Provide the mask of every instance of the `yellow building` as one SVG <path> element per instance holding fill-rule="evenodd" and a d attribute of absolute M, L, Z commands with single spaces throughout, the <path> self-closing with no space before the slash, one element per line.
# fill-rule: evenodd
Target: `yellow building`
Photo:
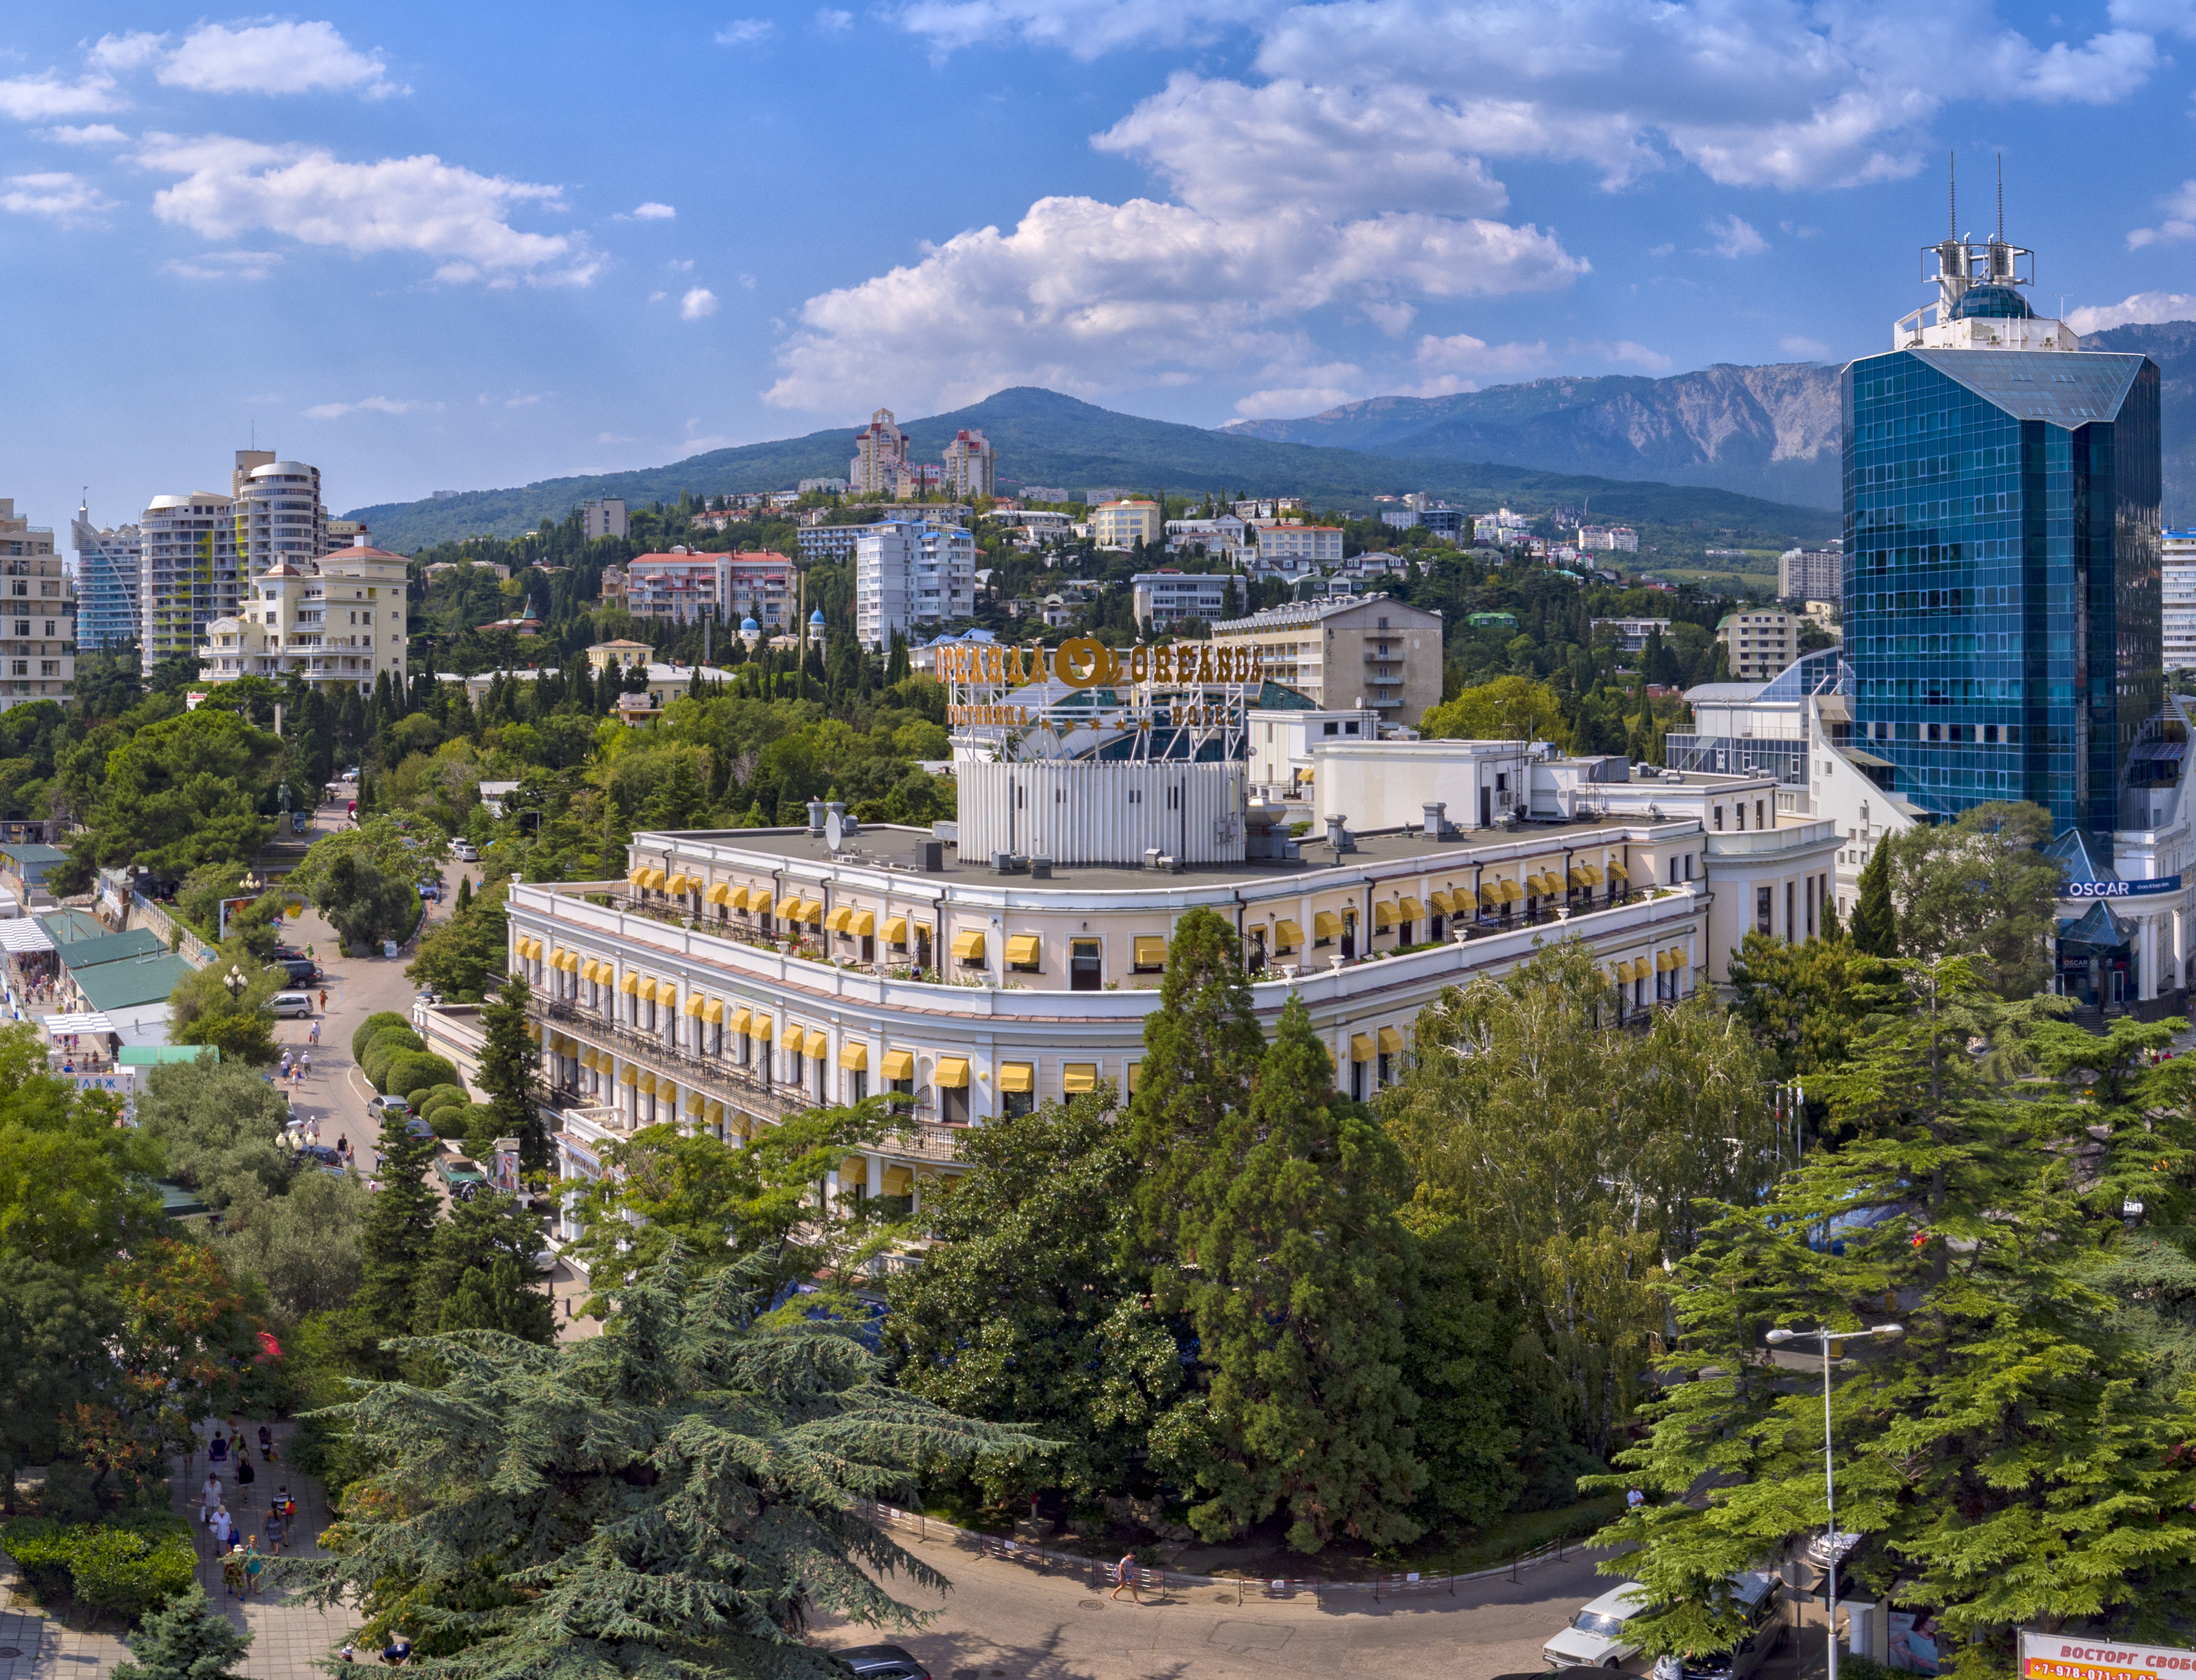
<path fill-rule="evenodd" d="M 361 693 L 371 692 L 377 677 L 385 672 L 393 684 L 408 681 L 407 594 L 408 561 L 400 554 L 355 546 L 306 561 L 284 558 L 251 579 L 238 613 L 214 620 L 198 651 L 202 681 L 217 683 L 252 675 L 280 681 L 298 672 L 314 686 L 332 692 L 355 686 Z"/>
<path fill-rule="evenodd" d="M 1126 550 L 1140 541 L 1151 547 L 1162 543 L 1164 536 L 1164 511 L 1154 502 L 1138 499 L 1105 502 L 1090 510 L 1089 524 L 1090 535 L 1098 548 Z"/>
<path fill-rule="evenodd" d="M 1767 681 L 1791 664 L 1799 657 L 1798 630 L 1805 620 L 1801 614 L 1756 609 L 1728 614 L 1718 623 L 1716 637 L 1727 649 L 1731 679 L 1741 681 Z"/>

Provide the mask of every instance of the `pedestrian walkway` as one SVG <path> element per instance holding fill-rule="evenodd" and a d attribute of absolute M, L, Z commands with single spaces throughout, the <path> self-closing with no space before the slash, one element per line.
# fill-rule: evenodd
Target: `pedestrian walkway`
<path fill-rule="evenodd" d="M 248 1680 L 322 1680 L 316 1662 L 335 1653 L 361 1619 L 343 1608 L 329 1613 L 283 1590 L 266 1587 L 242 1600 L 225 1595 L 221 1561 L 207 1531 L 197 1520 L 206 1463 L 203 1445 L 197 1455 L 172 1461 L 171 1497 L 175 1510 L 191 1525 L 199 1555 L 197 1579 L 210 1599 L 236 1628 L 253 1634 L 253 1642 L 238 1671 Z M 119 1631 L 84 1631 L 69 1627 L 32 1602 L 11 1567 L 0 1561 L 0 1680 L 99 1680 L 130 1655 Z M 331 1521 L 324 1492 L 316 1480 L 294 1473 L 285 1461 L 292 1424 L 275 1423 L 276 1461 L 269 1464 L 257 1460 L 256 1422 L 246 1424 L 258 1474 L 248 1506 L 228 1501 L 241 1532 L 259 1534 L 276 1491 L 286 1485 L 299 1508 L 285 1555 L 321 1555 L 315 1540 Z M 234 1457 L 222 1475 L 225 1492 L 234 1493 Z"/>

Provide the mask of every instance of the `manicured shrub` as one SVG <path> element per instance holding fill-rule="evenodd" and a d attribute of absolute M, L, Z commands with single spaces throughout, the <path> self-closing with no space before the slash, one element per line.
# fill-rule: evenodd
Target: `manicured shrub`
<path fill-rule="evenodd" d="M 359 1060 L 359 1066 L 376 1088 L 387 1092 L 386 1073 L 390 1062 L 399 1055 L 425 1053 L 425 1046 L 418 1035 L 407 1028 L 388 1028 L 369 1039 Z"/>
<path fill-rule="evenodd" d="M 402 1049 L 387 1058 L 378 1086 L 386 1093 L 402 1094 L 441 1084 L 457 1082 L 457 1069 L 446 1058 L 419 1050 Z"/>
<path fill-rule="evenodd" d="M 361 1061 L 367 1041 L 385 1028 L 394 1027 L 410 1030 L 410 1022 L 407 1017 L 394 1011 L 381 1011 L 371 1015 L 355 1030 L 351 1046 L 354 1061 Z"/>
<path fill-rule="evenodd" d="M 194 1580 L 195 1550 L 188 1524 L 169 1511 L 141 1513 L 103 1522 L 61 1523 L 48 1518 L 20 1519 L 0 1529 L 0 1547 L 14 1558 L 43 1598 L 67 1594 L 90 1608 L 134 1619 L 187 1591 Z"/>

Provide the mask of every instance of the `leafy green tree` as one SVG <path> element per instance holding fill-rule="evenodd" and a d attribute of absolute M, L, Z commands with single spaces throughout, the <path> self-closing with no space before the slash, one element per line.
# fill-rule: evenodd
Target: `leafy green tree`
<path fill-rule="evenodd" d="M 278 1142 L 290 1113 L 286 1098 L 248 1064 L 205 1060 L 194 1063 L 164 1065 L 153 1069 L 136 1105 L 139 1130 L 165 1148 L 170 1177 L 202 1192 L 210 1205 L 225 1208 L 241 1191 L 239 1180 L 253 1181 L 270 1193 L 287 1186 L 294 1159 Z"/>
<path fill-rule="evenodd" d="M 492 1330 L 546 1347 L 554 1340 L 552 1304 L 535 1266 L 543 1247 L 539 1219 L 513 1196 L 482 1191 L 452 1206 L 448 1216 L 436 1225 L 418 1294 L 417 1314 L 424 1334 L 459 1330 Z"/>
<path fill-rule="evenodd" d="M 1859 877 L 1852 931 L 1852 944 L 1864 953 L 1886 959 L 1895 959 L 1899 955 L 1896 907 L 1892 895 L 1891 876 L 1892 857 L 1887 841 L 1877 841 Z"/>
<path fill-rule="evenodd" d="M 183 875 L 204 862 L 251 860 L 270 836 L 274 824 L 257 810 L 283 751 L 279 738 L 254 728 L 234 712 L 200 709 L 141 727 L 112 753 L 84 836 L 69 849 L 88 865 L 139 864 L 164 874 Z"/>
<path fill-rule="evenodd" d="M 1852 1035 L 1872 1011 L 1881 1006 L 1897 981 L 1894 965 L 1862 952 L 1852 940 L 1826 936 L 1795 944 L 1749 930 L 1728 968 L 1736 1011 L 1759 1042 L 1774 1056 L 1780 1080 L 1837 1067 L 1846 1061 Z"/>
<path fill-rule="evenodd" d="M 367 1640 L 406 1628 L 424 1658 L 459 1657 L 476 1680 L 525 1680 L 550 1672 L 610 1676 L 777 1674 L 829 1680 L 834 1660 L 800 1637 L 812 1611 L 882 1629 L 914 1628 L 919 1618 L 878 1584 L 890 1574 L 929 1590 L 946 1584 L 860 1515 L 860 1500 L 908 1498 L 922 1473 L 976 1456 L 1043 1451 L 1032 1436 L 951 1416 L 893 1386 L 850 1325 L 762 1316 L 773 1287 L 730 1268 L 692 1279 L 675 1253 L 632 1279 L 603 1335 L 550 1348 L 476 1330 L 407 1344 L 451 1373 L 439 1389 L 377 1383 L 336 1409 L 377 1468 L 348 1498 L 326 1557 L 282 1559 L 274 1573 L 327 1605 L 343 1598 L 363 1607 Z"/>
<path fill-rule="evenodd" d="M 402 1118 L 384 1118 L 381 1132 L 379 1163 L 373 1171 L 381 1187 L 370 1199 L 361 1237 L 362 1265 L 354 1306 L 364 1335 L 391 1338 L 408 1334 L 417 1319 L 422 1279 L 431 1250 L 437 1212 L 437 1197 L 427 1181 L 428 1167 L 436 1150 L 435 1139 L 412 1137 Z"/>
<path fill-rule="evenodd" d="M 1180 918 L 1169 947 L 1159 1008 L 1146 1017 L 1141 1080 L 1130 1106 L 1126 1144 L 1137 1162 L 1132 1219 L 1123 1237 L 1146 1268 L 1169 1264 L 1179 1248 L 1177 1235 L 1211 1151 L 1222 1137 L 1230 1115 L 1244 1108 L 1266 1042 L 1253 1012 L 1234 925 L 1202 906 Z"/>
<path fill-rule="evenodd" d="M 138 1632 L 129 1640 L 132 1660 L 118 1664 L 113 1671 L 114 1680 L 244 1680 L 239 1667 L 253 1641 L 253 1633 L 238 1631 L 208 1599 L 204 1589 L 194 1582 L 188 1590 L 163 1607 L 147 1613 Z"/>
<path fill-rule="evenodd" d="M 362 1276 L 362 1239 L 369 1204 L 367 1193 L 355 1179 L 315 1168 L 299 1172 L 280 1194 L 272 1193 L 251 1179 L 240 1183 L 225 1207 L 216 1244 L 235 1274 L 257 1280 L 265 1291 L 271 1322 L 286 1332 L 313 1313 L 343 1307 L 352 1301 Z"/>
<path fill-rule="evenodd" d="M 1415 1451 L 1427 1470 L 1414 1516 L 1427 1529 L 1483 1526 L 1511 1506 L 1527 1484 L 1523 1468 L 1529 1442 L 1534 1463 L 1546 1458 L 1549 1441 L 1529 1438 L 1521 1419 L 1517 1391 L 1522 1385 L 1511 1361 L 1520 1322 L 1464 1227 L 1452 1221 L 1419 1241 L 1412 1293 L 1406 1300 L 1404 1383 L 1420 1401 L 1413 1430 Z"/>
<path fill-rule="evenodd" d="M 2096 1618 L 2135 1637 L 2186 1612 L 2196 1550 L 2196 1467 L 2184 1450 L 2196 1412 L 2184 1384 L 2163 1381 L 2098 1285 L 2105 1259 L 2123 1245 L 2121 1171 L 2158 1160 L 2160 1116 L 2170 1124 L 2173 1167 L 2142 1179 L 2184 1199 L 2195 1182 L 2166 1080 L 2141 1070 L 2154 1045 L 2135 1031 L 2103 1049 L 2027 1015 L 2046 1079 L 2012 1085 L 1968 1048 L 2022 1019 L 1983 986 L 1968 959 L 1946 959 L 1910 971 L 1900 1008 L 1857 1042 L 1847 1066 L 1817 1080 L 1846 1142 L 1815 1151 L 1760 1204 L 1732 1209 L 1675 1268 L 1683 1366 L 1711 1368 L 1702 1380 L 1664 1390 L 1647 1443 L 1624 1457 L 1625 1477 L 1672 1497 L 1608 1532 L 1640 1544 L 1626 1566 L 1648 1586 L 1652 1613 L 1638 1620 L 1650 1651 L 1713 1648 L 1732 1625 L 1711 1584 L 1825 1521 L 1821 1474 L 1823 1420 L 1817 1365 L 1803 1360 L 1796 1383 L 1760 1358 L 1761 1335 L 1777 1324 L 1854 1329 L 1897 1315 L 1904 1341 L 1848 1344 L 1834 1366 L 1833 1412 L 1840 1525 L 1869 1534 L 1858 1590 L 1935 1616 L 1947 1674 L 2009 1672 L 2016 1628 Z M 2072 1169 L 2076 1143 L 2102 1134 L 2105 1169 L 2092 1189 Z"/>
<path fill-rule="evenodd" d="M 530 1173 L 546 1172 L 550 1154 L 547 1133 L 534 1097 L 541 1054 L 529 1034 L 530 989 L 523 976 L 511 975 L 502 980 L 496 999 L 480 1011 L 484 1037 L 480 1063 L 480 1084 L 490 1099 L 488 1106 L 493 1115 L 492 1137 L 517 1138 L 522 1167 Z"/>
<path fill-rule="evenodd" d="M 1902 951 L 1927 961 L 1953 954 L 1973 954 L 1982 960 L 1978 970 L 2004 998 L 2028 997 L 2049 988 L 2057 900 L 2065 870 L 2040 850 L 2052 837 L 2050 815 L 2033 804 L 1993 802 L 1970 808 L 1949 825 L 1915 828 L 1882 842 L 1880 849 L 1888 854 L 1892 895 L 1899 908 L 1898 937 Z"/>
<path fill-rule="evenodd" d="M 314 903 L 334 929 L 348 951 L 372 950 L 387 941 L 404 942 L 421 919 L 421 901 L 413 878 L 385 875 L 367 856 L 354 854 L 335 857 L 318 876 L 312 890 Z"/>
<path fill-rule="evenodd" d="M 111 1376 L 110 1347 L 120 1329 L 118 1304 L 99 1277 L 84 1268 L 0 1252 L 0 1345 L 9 1352 L 0 1362 L 0 1499 L 12 1505 L 14 1470 L 20 1466 L 54 1462 L 61 1422 L 80 1405 L 93 1402 Z"/>
<path fill-rule="evenodd" d="M 1570 739 L 1563 705 L 1552 688 L 1526 675 L 1510 675 L 1463 691 L 1426 713 L 1420 727 L 1427 738 L 1537 741 L 1549 740 L 1562 747 Z"/>
<path fill-rule="evenodd" d="M 1407 1542 L 1421 1532 L 1410 1510 L 1425 1474 L 1413 1450 L 1417 1398 L 1403 1382 L 1402 1301 L 1410 1288 L 1413 1248 L 1397 1214 L 1410 1185 L 1405 1159 L 1369 1110 L 1332 1095 L 1333 1064 L 1300 998 L 1292 997 L 1257 1072 L 1248 1109 L 1232 1117 L 1180 1231 L 1186 1266 L 1168 1286 L 1193 1325 L 1210 1386 L 1170 1416 L 1154 1434 L 1158 1457 L 1205 1497 L 1189 1507 L 1189 1523 L 1209 1540 L 1239 1533 L 1286 1505 L 1291 1546 L 1311 1553 L 1339 1532 L 1382 1546 Z"/>
<path fill-rule="evenodd" d="M 135 1129 L 118 1126 L 112 1104 L 88 1098 L 48 1072 L 43 1048 L 26 1024 L 0 1025 L 0 1254 L 81 1270 L 94 1267 L 114 1254 L 144 1245 L 168 1229 L 153 1182 L 163 1158 L 159 1145 Z"/>
<path fill-rule="evenodd" d="M 280 1050 L 274 1040 L 271 1001 L 275 993 L 289 986 L 286 971 L 264 965 L 251 949 L 249 938 L 239 932 L 217 948 L 216 961 L 183 977 L 170 994 L 169 1040 L 173 1044 L 206 1046 L 218 1051 L 223 1066 L 263 1067 L 276 1061 Z M 228 982 L 234 974 L 243 976 L 246 984 L 233 993 Z"/>
<path fill-rule="evenodd" d="M 995 1503 L 1023 1491 L 1008 1480 L 1017 1473 L 1037 1474 L 1087 1500 L 1120 1490 L 1134 1480 L 1151 1428 L 1182 1386 L 1181 1347 L 1121 1258 L 1121 1235 L 1137 1172 L 1107 1087 L 967 1133 L 961 1156 L 968 1169 L 950 1195 L 924 1210 L 924 1224 L 936 1241 L 919 1270 L 894 1275 L 887 1285 L 892 1311 L 885 1322 L 904 1387 L 961 1414 L 1023 1425 L 1063 1444 L 1043 1461 L 979 1462 L 979 1474 Z"/>

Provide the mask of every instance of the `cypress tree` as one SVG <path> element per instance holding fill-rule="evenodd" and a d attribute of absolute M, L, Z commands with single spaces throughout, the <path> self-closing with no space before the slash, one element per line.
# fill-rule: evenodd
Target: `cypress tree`
<path fill-rule="evenodd" d="M 1857 947 L 1866 954 L 1894 960 L 1899 955 L 1895 909 L 1892 898 L 1890 878 L 1890 847 L 1887 841 L 1878 840 L 1859 878 L 1858 898 L 1852 918 L 1852 938 Z"/>
<path fill-rule="evenodd" d="M 434 1138 L 411 1136 L 403 1116 L 384 1117 L 380 1139 L 381 1161 L 376 1171 L 382 1188 L 368 1202 L 361 1239 L 361 1278 L 350 1310 L 361 1321 L 360 1330 L 368 1338 L 405 1335 L 413 1324 L 420 1277 L 431 1248 L 437 1208 L 436 1198 L 425 1179 L 436 1146 Z M 385 1357 L 369 1351 L 366 1357 L 385 1371 L 394 1371 Z"/>
<path fill-rule="evenodd" d="M 238 1631 L 211 1604 L 203 1588 L 195 1583 L 162 1608 L 149 1612 L 130 1644 L 133 1660 L 115 1665 L 113 1680 L 243 1680 L 237 1670 L 255 1636 Z"/>
<path fill-rule="evenodd" d="M 485 1037 L 480 1060 L 480 1083 L 489 1096 L 495 1136 L 517 1138 L 522 1165 L 528 1173 L 545 1173 L 549 1162 L 548 1138 L 532 1095 L 540 1056 L 530 1036 L 527 1012 L 531 990 L 523 976 L 511 975 L 502 980 L 495 1001 L 484 1005 L 480 1014 Z"/>
<path fill-rule="evenodd" d="M 1333 1093 L 1334 1065 L 1300 997 L 1292 996 L 1259 1066 L 1249 1107 L 1229 1120 L 1222 1147 L 1207 1154 L 1203 1192 L 1179 1226 L 1182 1248 L 1198 1261 L 1176 1286 L 1211 1375 L 1200 1427 L 1174 1436 L 1196 1444 L 1176 1464 L 1206 1497 L 1189 1509 L 1190 1524 L 1210 1541 L 1239 1533 L 1286 1505 L 1290 1545 L 1304 1553 L 1320 1550 L 1338 1532 L 1383 1546 L 1408 1542 L 1422 1531 L 1409 1509 L 1425 1476 L 1409 1427 L 1419 1401 L 1404 1382 L 1403 1302 L 1409 1290 L 1414 1254 L 1397 1214 L 1411 1181 L 1402 1154 L 1372 1112 Z"/>
<path fill-rule="evenodd" d="M 1161 1007 L 1147 1017 L 1139 1087 L 1130 1105 L 1128 1142 L 1142 1170 L 1124 1237 L 1153 1265 L 1172 1264 L 1185 1209 L 1208 1165 L 1208 1153 L 1222 1141 L 1229 1115 L 1244 1108 L 1264 1044 L 1242 970 L 1234 927 L 1215 912 L 1202 906 L 1186 913 L 1176 925 L 1161 989 Z"/>
<path fill-rule="evenodd" d="M 455 899 L 454 915 L 462 915 L 471 906 L 473 897 L 471 876 L 462 876 Z"/>

